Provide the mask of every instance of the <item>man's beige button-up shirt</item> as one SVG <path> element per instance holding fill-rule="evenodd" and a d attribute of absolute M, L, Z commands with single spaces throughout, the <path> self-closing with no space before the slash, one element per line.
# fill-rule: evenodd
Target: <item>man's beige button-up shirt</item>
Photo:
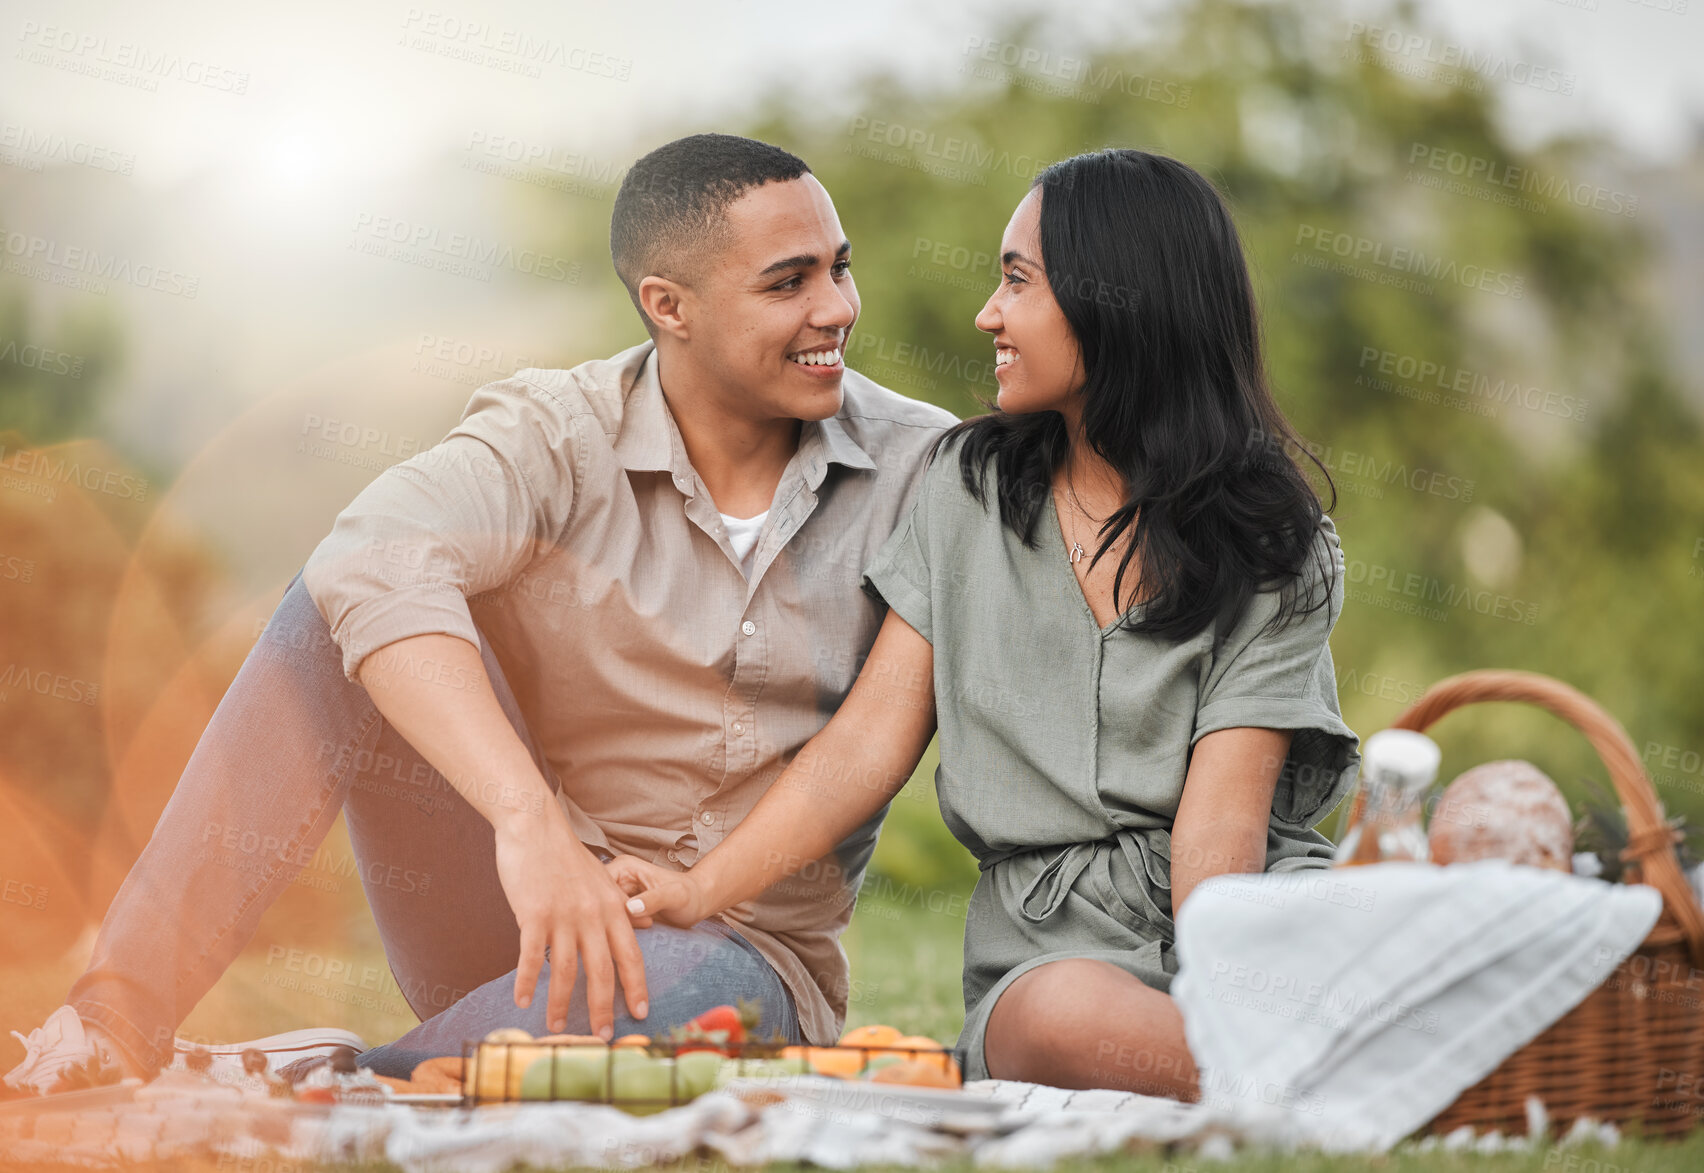
<path fill-rule="evenodd" d="M 844 700 L 880 625 L 883 607 L 859 588 L 863 570 L 906 512 L 932 441 L 956 419 L 947 411 L 897 395 L 848 369 L 842 409 L 830 419 L 802 424 L 799 448 L 780 479 L 747 581 L 666 404 L 650 342 L 568 370 L 528 369 L 477 390 L 458 424 L 440 444 L 381 473 L 342 513 L 302 570 L 304 583 L 330 627 L 352 681 L 364 656 L 393 641 L 431 632 L 489 640 L 555 778 L 559 798 L 577 834 L 587 843 L 684 869 L 726 836 Z M 769 959 L 794 996 L 806 1041 L 829 1045 L 841 1034 L 851 983 L 840 941 L 880 825 L 879 814 L 818 863 L 723 917 Z M 868 784 L 866 779 L 823 777 L 823 787 Z"/>

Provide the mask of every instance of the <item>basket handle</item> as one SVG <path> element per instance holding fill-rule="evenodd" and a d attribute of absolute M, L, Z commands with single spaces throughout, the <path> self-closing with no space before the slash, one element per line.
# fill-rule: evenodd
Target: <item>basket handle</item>
<path fill-rule="evenodd" d="M 1704 912 L 1680 868 L 1674 846 L 1680 834 L 1667 826 L 1661 803 L 1633 745 L 1620 723 L 1589 697 L 1569 685 L 1543 674 L 1511 670 L 1473 670 L 1438 681 L 1392 722 L 1392 727 L 1422 732 L 1455 709 L 1480 702 L 1524 702 L 1550 711 L 1582 732 L 1605 765 L 1628 818 L 1628 844 L 1622 855 L 1632 881 L 1652 884 L 1664 898 L 1664 913 L 1653 933 L 1654 943 L 1686 942 L 1695 966 L 1704 967 Z"/>

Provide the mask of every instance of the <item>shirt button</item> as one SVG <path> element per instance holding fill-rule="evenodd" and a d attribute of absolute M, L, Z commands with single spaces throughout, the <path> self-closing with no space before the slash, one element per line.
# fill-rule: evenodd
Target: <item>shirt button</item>
<path fill-rule="evenodd" d="M 667 852 L 666 857 L 670 862 L 678 862 L 679 858 L 678 852 L 672 849 Z"/>
<path fill-rule="evenodd" d="M 743 634 L 749 637 L 755 634 L 757 629 L 756 625 L 753 621 L 747 620 L 741 624 L 741 630 Z"/>
<path fill-rule="evenodd" d="M 739 735 L 743 734 L 744 730 L 743 724 L 739 722 L 735 722 L 732 726 L 732 731 L 735 735 Z"/>
<path fill-rule="evenodd" d="M 701 814 L 700 819 L 703 824 L 708 825 L 713 822 L 713 814 L 707 811 Z"/>

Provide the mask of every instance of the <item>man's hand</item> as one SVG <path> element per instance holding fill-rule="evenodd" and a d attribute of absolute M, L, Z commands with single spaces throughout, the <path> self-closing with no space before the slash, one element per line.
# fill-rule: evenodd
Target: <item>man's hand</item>
<path fill-rule="evenodd" d="M 573 832 L 548 783 L 492 691 L 479 647 L 457 635 L 425 634 L 396 641 L 365 657 L 358 670 L 359 679 L 384 718 L 494 827 L 498 875 L 521 934 L 514 1003 L 529 1007 L 549 947 L 551 966 L 546 1019 L 550 1031 L 562 1032 L 580 961 L 585 964 L 590 1028 L 606 1038 L 613 1034 L 613 984 L 618 970 L 631 1016 L 644 1019 L 648 1010 L 643 959 L 624 905 L 626 897 Z M 436 664 L 445 670 L 427 674 L 415 664 Z"/>
<path fill-rule="evenodd" d="M 642 1020 L 648 1013 L 644 963 L 625 904 L 628 896 L 572 831 L 560 808 L 552 801 L 542 809 L 501 820 L 496 826 L 496 859 L 500 880 L 521 932 L 514 998 L 517 1007 L 529 1007 L 549 947 L 550 972 L 545 1023 L 553 1034 L 565 1031 L 568 1005 L 577 976 L 577 962 L 583 962 L 587 976 L 586 996 L 592 1032 L 608 1039 L 613 1036 L 614 977 L 618 972 L 631 1016 Z"/>
<path fill-rule="evenodd" d="M 690 872 L 674 871 L 629 855 L 621 855 L 610 860 L 604 867 L 621 889 L 632 898 L 626 901 L 626 911 L 635 927 L 649 927 L 656 918 L 676 927 L 690 928 L 718 910 L 711 907 L 707 894 Z"/>

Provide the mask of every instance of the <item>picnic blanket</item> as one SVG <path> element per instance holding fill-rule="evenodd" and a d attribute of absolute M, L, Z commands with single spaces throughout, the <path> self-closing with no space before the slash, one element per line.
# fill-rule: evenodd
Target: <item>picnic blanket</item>
<path fill-rule="evenodd" d="M 774 1085 L 735 1085 L 654 1116 L 634 1116 L 608 1106 L 575 1103 L 495 1105 L 469 1110 L 395 1105 L 311 1109 L 248 1090 L 183 1082 L 116 1089 L 74 1110 L 42 1104 L 0 1109 L 0 1161 L 94 1167 L 199 1156 L 277 1162 L 389 1160 L 410 1173 L 497 1173 L 519 1163 L 622 1169 L 665 1163 L 694 1155 L 718 1157 L 731 1166 L 749 1167 L 771 1162 L 806 1162 L 831 1169 L 875 1163 L 920 1167 L 960 1158 L 988 1168 L 1042 1167 L 1073 1157 L 1146 1149 L 1224 1159 L 1247 1147 L 1288 1151 L 1312 1146 L 1306 1134 L 1272 1115 L 1240 1117 L 1234 1110 L 1112 1091 L 1071 1091 L 1012 1081 L 986 1080 L 934 1097 L 877 1096 L 861 1104 L 856 1086 L 834 1090 L 840 1101 Z M 1542 1110 L 1531 1104 L 1530 1137 L 1474 1136 L 1465 1130 L 1448 1138 L 1427 1137 L 1417 1148 L 1525 1149 L 1546 1144 L 1618 1143 L 1615 1128 L 1580 1120 L 1566 1137 L 1546 1139 Z"/>
<path fill-rule="evenodd" d="M 632 1169 L 707 1154 L 742 1167 L 789 1161 L 842 1169 L 871 1163 L 923 1167 L 958 1158 L 989 1168 L 1043 1167 L 1068 1158 L 1147 1148 L 1223 1159 L 1243 1149 L 1386 1152 L 1585 996 L 1647 933 L 1662 903 L 1655 890 L 1484 861 L 1445 868 L 1396 864 L 1321 873 L 1214 877 L 1192 893 L 1178 921 L 1179 975 L 1173 987 L 1202 1076 L 1202 1100 L 1194 1104 L 1111 1090 L 1073 1091 L 1013 1081 L 977 1080 L 954 1092 L 799 1076 L 773 1082 L 739 1082 L 670 1111 L 644 1117 L 592 1103 L 508 1104 L 466 1109 L 388 1103 L 315 1107 L 270 1095 L 263 1084 L 229 1086 L 171 1071 L 155 1081 L 0 1107 L 0 1160 L 97 1166 L 198 1154 L 303 1161 L 390 1161 L 412 1173 L 497 1173 L 519 1163 Z M 1525 1136 L 1474 1136 L 1469 1130 L 1408 1143 L 1418 1148 L 1527 1149 L 1544 1144 L 1617 1143 L 1616 1128 L 1580 1119 L 1563 1138 L 1549 1138 L 1544 1105 L 1529 1098 Z"/>

